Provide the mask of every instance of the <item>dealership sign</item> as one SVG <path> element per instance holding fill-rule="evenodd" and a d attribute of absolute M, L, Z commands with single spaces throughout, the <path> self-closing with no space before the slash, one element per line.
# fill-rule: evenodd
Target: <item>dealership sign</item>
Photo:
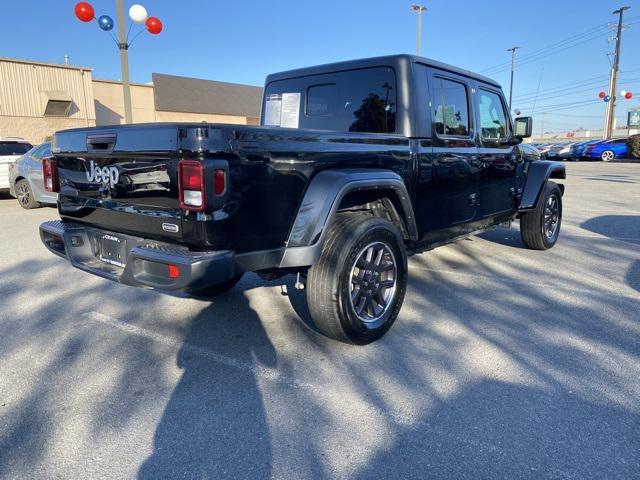
<path fill-rule="evenodd" d="M 627 124 L 629 128 L 634 127 L 640 127 L 640 109 L 635 109 L 628 112 L 628 120 Z"/>

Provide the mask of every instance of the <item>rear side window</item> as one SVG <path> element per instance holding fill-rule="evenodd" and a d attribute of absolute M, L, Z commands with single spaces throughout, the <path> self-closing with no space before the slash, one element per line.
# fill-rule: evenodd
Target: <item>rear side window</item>
<path fill-rule="evenodd" d="M 433 99 L 432 105 L 434 110 L 434 127 L 437 134 L 443 136 L 469 137 L 470 131 L 467 87 L 462 83 L 437 77 L 434 78 Z"/>
<path fill-rule="evenodd" d="M 507 137 L 509 132 L 508 122 L 503 103 L 500 96 L 495 93 L 484 90 L 479 90 L 479 108 L 481 135 L 484 140 L 499 140 Z"/>
<path fill-rule="evenodd" d="M 46 143 L 39 146 L 34 150 L 32 151 L 31 156 L 32 157 L 39 159 L 51 156 L 51 150 L 50 145 L 52 144 Z"/>
<path fill-rule="evenodd" d="M 33 148 L 31 144 L 26 143 L 10 142 L 0 142 L 0 155 L 22 155 L 27 152 L 32 148 Z"/>
<path fill-rule="evenodd" d="M 394 133 L 396 129 L 396 82 L 394 69 L 387 67 L 370 68 L 303 77 L 272 82 L 266 88 L 262 119 L 263 125 L 324 130 L 375 133 Z"/>

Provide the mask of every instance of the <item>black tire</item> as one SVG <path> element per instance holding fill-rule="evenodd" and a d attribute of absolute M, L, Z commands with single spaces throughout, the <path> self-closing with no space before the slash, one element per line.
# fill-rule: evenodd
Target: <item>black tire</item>
<path fill-rule="evenodd" d="M 397 228 L 387 220 L 363 214 L 339 214 L 328 230 L 320 259 L 309 270 L 307 278 L 307 301 L 312 320 L 318 330 L 326 336 L 339 341 L 362 345 L 370 343 L 382 337 L 391 327 L 399 314 L 406 290 L 407 274 L 407 258 L 403 239 Z M 376 258 L 367 258 L 370 252 L 376 252 Z M 352 293 L 359 305 L 353 306 Z M 356 313 L 356 308 L 361 310 L 360 314 Z"/>
<path fill-rule="evenodd" d="M 199 290 L 191 292 L 191 296 L 199 298 L 209 298 L 225 294 L 235 286 L 239 282 L 243 275 L 242 273 L 236 275 L 232 278 L 216 285 Z"/>
<path fill-rule="evenodd" d="M 26 179 L 20 179 L 15 185 L 15 191 L 17 196 L 18 202 L 21 207 L 25 209 L 34 209 L 40 207 L 40 204 L 36 201 L 34 197 L 33 192 L 29 184 Z"/>
<path fill-rule="evenodd" d="M 562 216 L 562 193 L 558 185 L 553 182 L 549 181 L 546 185 L 535 209 L 523 214 L 520 219 L 520 227 L 521 237 L 524 243 L 528 248 L 538 250 L 546 250 L 552 248 L 557 241 L 560 231 Z M 555 217 L 555 227 L 551 228 Z"/>

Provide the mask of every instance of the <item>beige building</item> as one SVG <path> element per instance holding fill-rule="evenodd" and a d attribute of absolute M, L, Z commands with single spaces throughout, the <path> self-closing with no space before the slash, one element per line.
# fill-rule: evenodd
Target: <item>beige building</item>
<path fill-rule="evenodd" d="M 124 105 L 122 83 L 115 81 L 93 79 L 91 68 L 51 64 L 14 59 L 0 58 L 0 136 L 18 136 L 36 144 L 50 137 L 55 131 L 70 128 L 119 124 L 124 122 Z M 259 124 L 262 91 L 259 87 L 153 73 L 153 84 L 131 84 L 132 110 L 133 123 L 158 122 L 197 122 L 247 124 Z"/>
<path fill-rule="evenodd" d="M 35 144 L 40 142 L 57 130 L 95 125 L 96 116 L 95 112 L 91 69 L 4 58 L 0 58 L 0 136 L 14 136 L 21 137 Z"/>

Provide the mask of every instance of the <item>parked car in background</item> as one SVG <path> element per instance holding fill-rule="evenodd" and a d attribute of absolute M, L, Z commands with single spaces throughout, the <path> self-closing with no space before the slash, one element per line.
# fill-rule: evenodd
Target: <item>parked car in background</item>
<path fill-rule="evenodd" d="M 7 191 L 10 189 L 9 176 L 9 165 L 14 163 L 18 158 L 34 147 L 31 144 L 20 138 L 11 137 L 5 138 L 0 137 L 0 192 Z"/>
<path fill-rule="evenodd" d="M 617 158 L 623 158 L 628 156 L 627 138 L 618 138 L 616 139 L 606 140 L 587 146 L 584 155 L 587 158 L 596 159 L 600 159 L 604 161 L 611 161 Z"/>
<path fill-rule="evenodd" d="M 537 147 L 536 147 L 540 153 L 542 158 L 546 158 L 546 155 L 548 151 L 552 148 L 554 144 L 543 144 Z"/>
<path fill-rule="evenodd" d="M 594 144 L 601 142 L 603 140 L 589 140 L 572 145 L 571 150 L 571 156 L 573 160 L 578 161 L 584 159 L 584 154 L 587 147 Z"/>
<path fill-rule="evenodd" d="M 546 152 L 545 155 L 546 158 L 555 160 L 557 159 L 561 159 L 561 152 L 567 153 L 574 142 L 561 142 L 563 143 L 558 143 L 551 146 L 549 148 Z"/>
<path fill-rule="evenodd" d="M 51 142 L 46 142 L 36 147 L 34 147 L 10 165 L 9 172 L 9 182 L 11 195 L 18 199 L 19 205 L 26 209 L 36 208 L 44 204 L 51 204 L 55 205 L 57 201 L 57 193 L 45 191 L 43 180 L 42 159 L 44 158 L 51 157 Z"/>

